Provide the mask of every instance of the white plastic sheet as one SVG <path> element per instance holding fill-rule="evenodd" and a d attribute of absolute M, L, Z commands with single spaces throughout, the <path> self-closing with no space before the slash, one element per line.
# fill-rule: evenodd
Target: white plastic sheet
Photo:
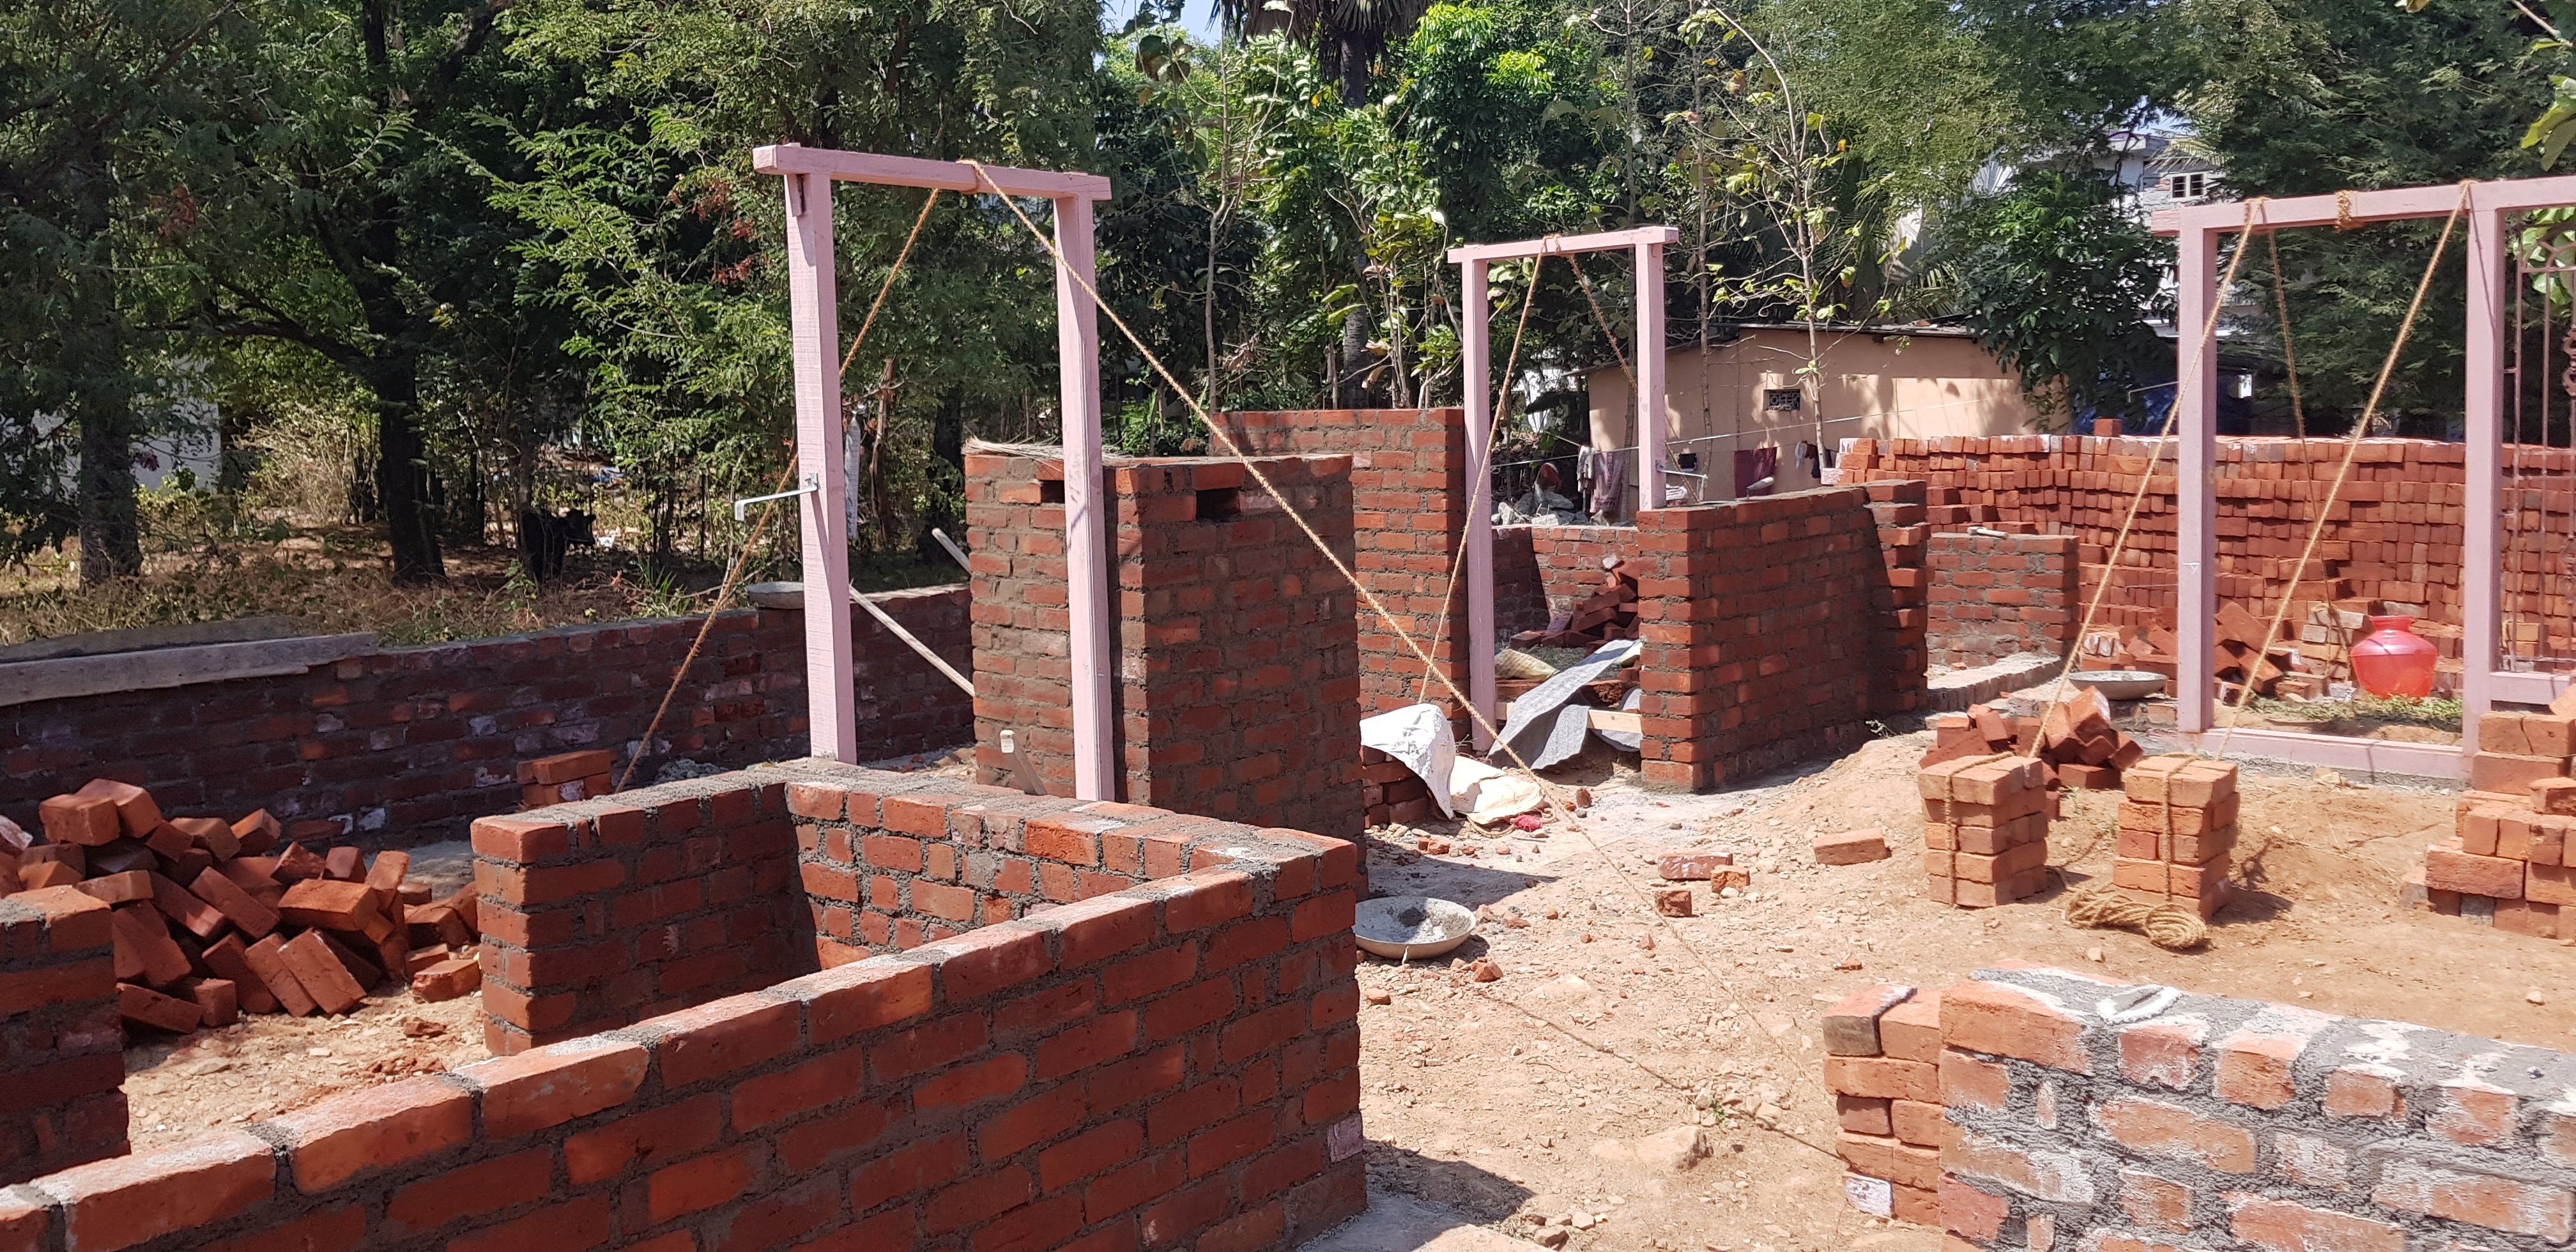
<path fill-rule="evenodd" d="M 1400 762 L 1424 781 L 1434 802 L 1446 817 L 1455 817 L 1451 796 L 1451 780 L 1457 760 L 1454 732 L 1444 711 L 1436 705 L 1424 703 L 1365 718 L 1360 724 L 1362 745 L 1383 752 Z"/>

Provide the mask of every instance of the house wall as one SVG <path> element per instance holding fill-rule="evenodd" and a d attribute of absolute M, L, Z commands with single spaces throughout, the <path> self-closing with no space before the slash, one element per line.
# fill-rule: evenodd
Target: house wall
<path fill-rule="evenodd" d="M 1987 535 L 1939 532 L 1929 537 L 1928 661 L 1935 666 L 1980 666 L 2018 653 L 2051 653 L 2063 657 L 2070 648 L 2079 615 L 2077 539 L 2066 535 Z"/>
<path fill-rule="evenodd" d="M 1331 410 L 1219 413 L 1216 417 L 1249 456 L 1338 455 L 1350 458 L 1353 571 L 1384 608 L 1463 692 L 1466 685 L 1464 576 L 1451 580 L 1467 519 L 1464 410 L 1449 408 L 1408 410 Z M 1364 716 L 1420 703 L 1425 664 L 1370 607 L 1355 605 L 1360 653 L 1361 709 Z M 1428 699 L 1449 709 L 1454 720 L 1463 720 L 1462 711 L 1436 682 Z"/>
<path fill-rule="evenodd" d="M 528 1249 L 1131 1249 L 1149 1245 L 1285 1251 L 1364 1207 L 1352 918 L 1359 860 L 1352 844 L 1297 833 L 1130 811 L 1128 826 L 1161 821 L 1154 881 L 639 1021 L 631 1026 L 354 1093 L 159 1151 L 76 1167 L 0 1193 L 0 1250 L 25 1252 L 400 1248 L 500 1252 Z M 815 763 L 708 779 L 686 792 L 638 798 L 762 810 L 775 792 L 820 830 L 890 834 L 881 795 L 909 785 L 904 777 Z M 908 814 L 956 831 L 981 823 L 989 788 L 913 785 Z M 526 818 L 596 830 L 595 809 Z"/>
<path fill-rule="evenodd" d="M 622 774 L 699 630 L 702 619 L 663 619 L 563 628 L 529 635 L 390 649 L 299 673 L 0 707 L 0 813 L 36 829 L 36 804 L 102 776 L 144 786 L 168 812 L 236 816 L 265 808 L 307 843 L 399 847 L 462 837 L 474 818 L 519 808 L 516 762 L 568 751 L 610 748 Z M 637 777 L 678 756 L 724 767 L 806 755 L 805 638 L 800 613 L 742 610 L 721 614 L 676 694 Z M 972 738 L 971 707 L 963 692 L 854 606 L 854 687 L 867 760 L 953 746 Z M 934 650 L 962 665 L 969 653 L 966 588 L 951 586 L 888 594 L 879 603 Z"/>
<path fill-rule="evenodd" d="M 2020 380 L 1972 339 L 1924 333 L 1910 336 L 1848 331 L 1825 335 L 1817 396 L 1804 400 L 1798 413 L 1766 410 L 1765 391 L 1797 389 L 1808 349 L 1804 331 L 1748 327 L 1737 340 L 1712 346 L 1705 358 L 1695 344 L 1672 348 L 1667 355 L 1667 442 L 1672 451 L 1698 450 L 1702 473 L 1712 475 L 1704 498 L 1726 499 L 1732 492 L 1732 451 L 1764 447 L 1779 449 L 1778 493 L 1820 486 L 1791 452 L 1799 442 L 1816 442 L 1818 413 L 1826 420 L 1823 443 L 1833 449 L 1844 438 L 1920 438 L 1941 435 L 2006 435 L 2027 432 L 2039 415 L 2022 392 Z M 1593 447 L 1623 448 L 1637 445 L 1631 387 L 1625 374 L 1615 367 L 1592 372 L 1588 386 Z M 1681 442 L 1708 436 L 1733 436 L 1689 444 Z"/>
<path fill-rule="evenodd" d="M 1866 738 L 1868 720 L 1921 708 L 1927 701 L 1922 573 L 1927 536 L 1920 483 L 1889 483 L 1648 512 L 1639 526 L 1643 741 L 1640 771 L 1651 786 L 1701 791 L 1811 755 L 1847 750 Z"/>

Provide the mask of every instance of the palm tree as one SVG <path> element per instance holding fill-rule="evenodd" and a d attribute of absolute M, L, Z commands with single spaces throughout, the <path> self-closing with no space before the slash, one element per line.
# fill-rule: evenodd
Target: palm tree
<path fill-rule="evenodd" d="M 1252 35 L 1283 31 L 1315 52 L 1324 69 L 1337 78 L 1344 104 L 1356 105 L 1366 97 L 1369 78 L 1388 50 L 1406 38 L 1430 4 L 1425 0 L 1218 0 L 1220 16 L 1228 29 Z"/>

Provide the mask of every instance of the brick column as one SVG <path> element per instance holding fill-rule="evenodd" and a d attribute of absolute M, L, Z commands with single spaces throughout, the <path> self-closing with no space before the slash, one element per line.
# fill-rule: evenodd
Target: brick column
<path fill-rule="evenodd" d="M 1168 458 L 1115 462 L 1103 498 L 1114 508 L 1120 674 L 1113 698 L 1123 740 L 1121 799 L 1203 816 L 1291 825 L 1336 837 L 1359 834 L 1363 808 L 1358 736 L 1363 678 L 1357 595 L 1300 529 L 1235 461 Z M 969 526 L 978 563 L 975 591 L 979 779 L 1017 785 L 1014 767 L 1031 770 L 1049 792 L 1069 792 L 1069 665 L 1065 658 L 1063 558 L 1039 533 L 1061 508 L 1053 461 L 977 456 L 969 461 Z M 1346 564 L 1353 555 L 1352 471 L 1347 457 L 1262 458 L 1260 469 Z M 999 736 L 1011 730 L 1018 752 L 1003 754 Z"/>
<path fill-rule="evenodd" d="M 0 900 L 0 1184 L 15 1183 L 87 1162 L 127 1153 L 127 1100 L 122 1092 L 123 1038 L 111 949 L 111 908 L 71 886 L 21 892 Z"/>

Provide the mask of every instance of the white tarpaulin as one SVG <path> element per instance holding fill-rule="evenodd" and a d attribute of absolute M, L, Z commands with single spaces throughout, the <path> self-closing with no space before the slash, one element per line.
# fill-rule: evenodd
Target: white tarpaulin
<path fill-rule="evenodd" d="M 1456 762 L 1455 735 L 1447 716 L 1439 706 L 1423 703 L 1366 718 L 1359 724 L 1363 746 L 1386 753 L 1421 778 L 1444 817 L 1455 817 L 1451 799 L 1451 782 Z"/>

